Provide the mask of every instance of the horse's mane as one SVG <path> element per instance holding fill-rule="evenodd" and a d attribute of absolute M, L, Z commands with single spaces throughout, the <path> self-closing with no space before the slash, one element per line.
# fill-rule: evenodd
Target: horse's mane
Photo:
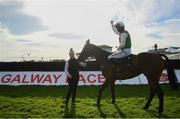
<path fill-rule="evenodd" d="M 95 52 L 93 53 L 98 53 L 98 55 L 102 55 L 100 56 L 104 57 L 104 59 L 107 59 L 108 57 L 111 53 L 112 52 L 109 52 L 101 48 L 100 47 L 93 44 L 88 43 L 90 44 L 87 45 L 91 45 L 92 48 L 90 49 L 95 50 L 99 52 Z"/>

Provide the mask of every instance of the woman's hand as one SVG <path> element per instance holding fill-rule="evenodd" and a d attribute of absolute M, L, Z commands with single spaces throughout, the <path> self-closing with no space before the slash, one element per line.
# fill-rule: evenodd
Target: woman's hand
<path fill-rule="evenodd" d="M 68 74 L 67 77 L 68 79 L 72 79 L 72 75 Z"/>
<path fill-rule="evenodd" d="M 79 62 L 80 66 L 85 67 L 87 66 L 86 62 L 80 62 L 80 64 Z"/>

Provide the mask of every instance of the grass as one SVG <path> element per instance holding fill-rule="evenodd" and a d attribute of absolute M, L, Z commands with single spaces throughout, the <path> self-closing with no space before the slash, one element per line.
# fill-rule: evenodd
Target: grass
<path fill-rule="evenodd" d="M 47 117 L 52 118 L 67 117 L 90 118 L 106 118 L 111 117 L 134 118 L 132 117 L 141 118 L 154 118 L 158 117 L 157 109 L 158 105 L 158 100 L 156 96 L 153 100 L 152 105 L 147 111 L 142 109 L 146 101 L 146 98 L 148 94 L 148 85 L 117 85 L 115 91 L 116 89 L 116 103 L 113 105 L 111 102 L 111 97 L 109 87 L 104 91 L 101 102 L 101 108 L 96 108 L 96 102 L 99 86 L 79 86 L 78 89 L 76 101 L 75 105 L 71 104 L 71 100 L 68 107 L 65 106 L 64 102 L 68 87 L 66 86 L 0 86 L 0 117 L 3 118 L 15 117 L 22 118 L 27 118 L 32 117 L 30 118 Z M 161 116 L 163 118 L 180 118 L 180 95 L 179 91 L 174 91 L 170 89 L 168 85 L 161 85 L 161 86 L 165 94 L 164 105 L 164 111 Z"/>

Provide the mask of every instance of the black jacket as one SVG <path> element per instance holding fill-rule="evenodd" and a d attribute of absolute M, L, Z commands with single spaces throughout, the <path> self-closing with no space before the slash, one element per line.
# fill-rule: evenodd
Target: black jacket
<path fill-rule="evenodd" d="M 72 77 L 76 78 L 79 77 L 79 73 L 80 67 L 79 61 L 77 59 L 73 58 L 74 59 L 69 59 L 68 61 L 69 65 L 68 69 L 69 73 L 73 76 Z"/>

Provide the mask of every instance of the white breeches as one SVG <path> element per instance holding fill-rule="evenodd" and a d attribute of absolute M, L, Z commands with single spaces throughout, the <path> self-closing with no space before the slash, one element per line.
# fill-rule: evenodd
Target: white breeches
<path fill-rule="evenodd" d="M 131 54 L 131 48 L 125 48 L 127 49 L 120 50 L 115 52 L 108 56 L 108 59 L 115 58 L 115 59 L 118 58 L 122 58 L 127 56 Z"/>

